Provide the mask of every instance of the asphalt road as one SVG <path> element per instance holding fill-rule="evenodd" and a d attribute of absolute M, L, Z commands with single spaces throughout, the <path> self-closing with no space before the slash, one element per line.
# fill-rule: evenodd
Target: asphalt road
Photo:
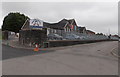
<path fill-rule="evenodd" d="M 2 71 L 3 75 L 118 75 L 118 59 L 112 55 L 110 53 L 113 48 L 116 48 L 116 50 L 118 46 L 118 42 L 114 41 L 110 42 L 101 42 L 85 44 L 77 45 L 66 47 L 56 48 L 52 50 L 47 51 L 43 51 L 35 52 L 33 50 L 29 50 L 12 48 L 8 46 L 3 45 L 2 48 L 3 56 L 3 60 L 2 64 L 3 66 Z"/>
<path fill-rule="evenodd" d="M 0 76 L 2 76 L 2 45 L 1 44 L 2 40 L 0 40 Z"/>

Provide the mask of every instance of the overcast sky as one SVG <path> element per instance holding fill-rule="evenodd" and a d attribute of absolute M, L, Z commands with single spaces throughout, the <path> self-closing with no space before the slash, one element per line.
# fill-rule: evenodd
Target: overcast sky
<path fill-rule="evenodd" d="M 30 17 L 31 18 L 39 18 L 41 20 L 52 23 L 57 22 L 63 19 L 63 18 L 70 19 L 75 19 L 77 23 L 78 26 L 85 26 L 87 29 L 92 30 L 96 32 L 101 32 L 105 34 L 108 34 L 110 28 L 110 33 L 115 34 L 119 33 L 118 32 L 118 11 L 117 2 L 3 2 L 2 5 L 2 19 L 9 13 L 12 12 L 19 12 L 24 14 Z M 2 25 L 2 20 L 1 22 Z"/>

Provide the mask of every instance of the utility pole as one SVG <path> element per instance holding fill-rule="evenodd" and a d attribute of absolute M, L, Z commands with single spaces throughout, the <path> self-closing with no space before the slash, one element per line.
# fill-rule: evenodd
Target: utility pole
<path fill-rule="evenodd" d="M 110 27 L 108 30 L 108 35 L 110 35 Z"/>
<path fill-rule="evenodd" d="M 109 41 L 111 39 L 110 28 L 108 30 L 108 35 Z"/>

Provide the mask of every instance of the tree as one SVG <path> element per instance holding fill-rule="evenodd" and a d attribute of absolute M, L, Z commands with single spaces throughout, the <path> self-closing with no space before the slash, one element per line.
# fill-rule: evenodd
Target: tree
<path fill-rule="evenodd" d="M 29 17 L 24 15 L 25 14 L 21 14 L 18 12 L 14 13 L 10 13 L 4 18 L 2 27 L 2 31 L 6 30 L 16 32 L 14 33 L 18 33 L 21 28 L 22 27 L 24 23 Z"/>
<path fill-rule="evenodd" d="M 95 35 L 105 35 L 102 33 L 98 33 Z"/>

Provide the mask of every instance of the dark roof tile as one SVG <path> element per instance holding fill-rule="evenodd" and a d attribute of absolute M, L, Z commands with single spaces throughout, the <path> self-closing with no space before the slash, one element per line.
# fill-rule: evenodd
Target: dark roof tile
<path fill-rule="evenodd" d="M 74 19 L 66 20 L 68 19 L 64 19 L 62 20 L 57 23 L 49 23 L 45 22 L 43 23 L 44 27 L 56 29 L 64 29 L 64 26 L 67 24 L 71 24 Z"/>

